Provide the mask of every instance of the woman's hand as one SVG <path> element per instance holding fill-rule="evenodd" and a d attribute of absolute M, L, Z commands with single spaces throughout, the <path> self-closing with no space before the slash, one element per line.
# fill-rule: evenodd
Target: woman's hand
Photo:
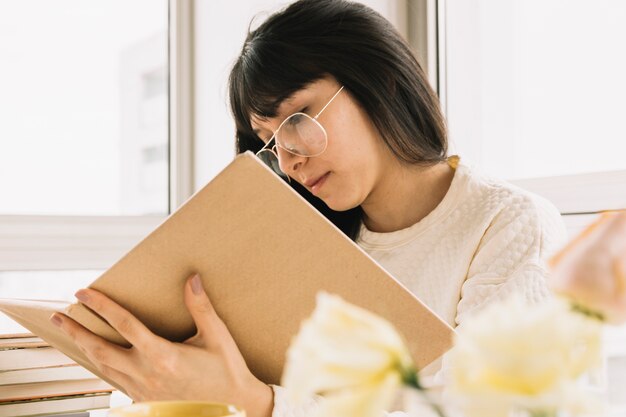
<path fill-rule="evenodd" d="M 78 346 L 103 374 L 121 386 L 135 401 L 162 400 L 206 400 L 230 403 L 244 408 L 250 417 L 267 417 L 271 415 L 273 404 L 273 393 L 271 388 L 256 378 L 250 371 L 223 321 L 219 318 L 202 286 L 199 276 L 195 275 L 187 281 L 184 291 L 185 303 L 195 322 L 198 333 L 183 343 L 173 343 L 154 334 L 129 312 L 101 293 L 92 289 L 84 289 L 77 292 L 76 297 L 84 304 L 107 320 L 133 347 L 126 348 L 113 344 L 94 334 L 67 316 L 56 312 L 50 320 L 71 337 Z"/>

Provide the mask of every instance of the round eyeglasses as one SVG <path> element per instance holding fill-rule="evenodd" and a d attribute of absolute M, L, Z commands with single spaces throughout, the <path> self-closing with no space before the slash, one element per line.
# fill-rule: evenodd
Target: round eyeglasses
<path fill-rule="evenodd" d="M 328 137 L 326 131 L 317 119 L 344 88 L 342 85 L 321 110 L 313 117 L 301 112 L 297 112 L 284 119 L 265 146 L 256 154 L 260 159 L 280 176 L 288 179 L 289 178 L 280 168 L 279 160 L 284 160 L 291 155 L 306 157 L 314 157 L 320 155 L 325 151 L 328 144 Z"/>

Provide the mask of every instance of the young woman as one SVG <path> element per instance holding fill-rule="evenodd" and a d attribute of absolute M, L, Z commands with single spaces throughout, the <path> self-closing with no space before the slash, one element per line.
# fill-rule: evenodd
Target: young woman
<path fill-rule="evenodd" d="M 274 15 L 249 35 L 230 76 L 230 100 L 236 123 L 238 152 L 253 150 L 367 252 L 452 326 L 462 324 L 464 317 L 485 304 L 515 291 L 534 301 L 547 295 L 545 261 L 565 235 L 558 212 L 546 201 L 507 184 L 480 177 L 455 157 L 448 157 L 445 124 L 435 95 L 406 43 L 383 17 L 361 4 L 338 0 L 301 0 Z M 51 319 L 70 335 L 99 368 L 137 400 L 178 399 L 203 399 L 233 403 L 243 406 L 250 416 L 306 415 L 316 401 L 296 407 L 288 403 L 280 387 L 268 387 L 251 374 L 223 322 L 217 316 L 197 277 L 191 278 L 185 287 L 185 300 L 199 333 L 184 344 L 171 343 L 154 335 L 124 309 L 95 290 L 80 290 L 76 297 L 110 322 L 134 346 L 128 350 L 105 342 L 65 316 L 56 315 Z"/>

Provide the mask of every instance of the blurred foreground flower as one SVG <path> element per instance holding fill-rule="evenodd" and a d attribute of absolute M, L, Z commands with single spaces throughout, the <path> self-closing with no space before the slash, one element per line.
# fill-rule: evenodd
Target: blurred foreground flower
<path fill-rule="evenodd" d="M 566 303 L 550 300 L 541 304 L 528 305 L 520 299 L 514 298 L 504 302 L 492 304 L 465 322 L 457 331 L 455 346 L 450 355 L 451 379 L 451 394 L 466 410 L 468 414 L 482 417 L 493 416 L 505 416 L 513 410 L 525 410 L 529 416 L 556 416 L 558 411 L 567 411 L 574 414 L 595 407 L 577 387 L 576 380 L 582 373 L 600 362 L 601 348 L 601 323 L 582 315 L 574 313 Z"/>
<path fill-rule="evenodd" d="M 318 415 L 330 417 L 381 417 L 384 410 L 390 407 L 398 389 L 403 384 L 419 388 L 416 371 L 409 353 L 401 337 L 389 322 L 365 310 L 350 304 L 335 296 L 320 292 L 317 298 L 317 306 L 311 317 L 305 321 L 287 353 L 287 360 L 282 383 L 296 402 L 317 394 L 325 397 Z"/>
<path fill-rule="evenodd" d="M 626 211 L 604 214 L 555 256 L 550 262 L 553 270 L 552 285 L 554 292 L 567 296 L 580 308 L 589 314 L 595 315 L 608 322 L 616 324 L 626 322 Z"/>

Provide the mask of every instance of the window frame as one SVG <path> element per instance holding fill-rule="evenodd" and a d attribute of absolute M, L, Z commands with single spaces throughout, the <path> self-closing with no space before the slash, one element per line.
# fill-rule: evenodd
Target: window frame
<path fill-rule="evenodd" d="M 445 86 L 439 83 L 442 79 L 439 75 L 442 69 L 445 69 L 445 65 L 441 68 L 441 64 L 445 62 L 439 53 L 443 45 L 439 45 L 443 39 L 438 32 L 440 25 L 439 19 L 441 17 L 437 0 L 409 0 L 404 10 L 406 15 L 405 32 L 403 33 L 414 51 L 418 61 L 426 73 L 431 86 L 437 92 L 440 97 L 441 105 L 445 109 L 444 95 L 441 94 Z"/>
<path fill-rule="evenodd" d="M 55 216 L 33 215 L 0 215 L 0 271 L 70 270 L 107 269 L 168 216 Z M 194 188 L 193 172 L 194 110 L 193 90 L 194 86 L 193 53 L 194 37 L 193 0 L 168 0 L 169 23 L 168 62 L 169 68 L 169 173 L 169 212 L 180 205 L 192 195 Z"/>

